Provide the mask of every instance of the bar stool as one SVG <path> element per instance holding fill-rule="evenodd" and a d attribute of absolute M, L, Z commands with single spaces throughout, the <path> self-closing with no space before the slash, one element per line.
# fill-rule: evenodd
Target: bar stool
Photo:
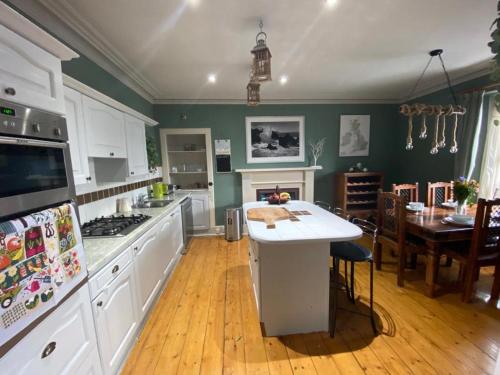
<path fill-rule="evenodd" d="M 330 336 L 334 338 L 336 325 L 337 307 L 338 304 L 337 297 L 340 259 L 344 261 L 346 265 L 345 278 L 346 288 L 346 292 L 350 301 L 355 305 L 354 284 L 355 262 L 370 262 L 370 314 L 371 324 L 375 336 L 378 333 L 375 322 L 373 311 L 373 252 L 377 239 L 377 226 L 374 224 L 365 220 L 354 218 L 351 222 L 362 229 L 364 235 L 368 236 L 372 242 L 372 250 L 368 249 L 354 242 L 332 242 L 330 245 L 330 253 L 334 260 L 334 271 L 333 284 L 330 289 L 330 296 L 333 288 L 333 296 L 330 311 Z M 351 263 L 351 270 L 350 279 L 351 283 L 350 288 L 348 285 L 347 262 Z"/>

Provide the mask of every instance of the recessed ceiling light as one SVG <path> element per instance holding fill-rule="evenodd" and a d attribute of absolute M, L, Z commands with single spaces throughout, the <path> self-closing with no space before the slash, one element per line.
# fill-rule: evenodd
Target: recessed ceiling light
<path fill-rule="evenodd" d="M 217 79 L 216 75 L 212 73 L 208 75 L 208 82 L 214 84 L 212 83 L 216 83 Z"/>
<path fill-rule="evenodd" d="M 288 77 L 286 75 L 282 75 L 280 78 L 280 83 L 281 85 L 285 85 L 288 81 Z"/>
<path fill-rule="evenodd" d="M 323 0 L 325 1 L 325 5 L 329 8 L 333 8 L 337 3 L 339 1 L 335 0 Z"/>

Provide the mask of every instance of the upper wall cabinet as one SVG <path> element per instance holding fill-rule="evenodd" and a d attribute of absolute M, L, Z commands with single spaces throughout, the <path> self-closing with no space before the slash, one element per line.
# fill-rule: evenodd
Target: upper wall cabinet
<path fill-rule="evenodd" d="M 66 116 L 72 166 L 75 185 L 80 185 L 89 183 L 91 178 L 89 174 L 89 165 L 87 149 L 87 143 L 83 113 L 82 98 L 83 96 L 78 92 L 68 87 L 64 87 L 64 95 L 66 111 Z"/>
<path fill-rule="evenodd" d="M 64 114 L 64 103 L 61 64 L 59 59 L 6 28 L 0 24 L 0 98 L 17 103 L 57 113 Z"/>
<path fill-rule="evenodd" d="M 127 146 L 128 172 L 130 176 L 138 176 L 148 174 L 148 165 L 146 147 L 146 143 L 145 126 L 144 122 L 125 113 L 125 126 Z"/>
<path fill-rule="evenodd" d="M 83 96 L 83 110 L 86 128 L 86 133 L 88 152 L 88 157 L 115 158 L 127 158 L 124 114 L 117 110 L 93 99 Z"/>

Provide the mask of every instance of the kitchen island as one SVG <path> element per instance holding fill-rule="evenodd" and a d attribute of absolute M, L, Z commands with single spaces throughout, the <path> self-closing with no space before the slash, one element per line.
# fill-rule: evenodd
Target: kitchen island
<path fill-rule="evenodd" d="M 328 331 L 330 242 L 354 240 L 362 236 L 362 232 L 358 227 L 339 217 L 311 203 L 303 201 L 291 201 L 278 207 L 286 208 L 294 217 L 293 221 L 288 219 L 277 221 L 271 230 L 265 222 L 248 220 L 249 209 L 271 207 L 267 202 L 250 202 L 243 205 L 250 240 L 249 244 L 250 267 L 256 301 L 265 336 L 277 336 L 290 334 L 323 331 Z"/>

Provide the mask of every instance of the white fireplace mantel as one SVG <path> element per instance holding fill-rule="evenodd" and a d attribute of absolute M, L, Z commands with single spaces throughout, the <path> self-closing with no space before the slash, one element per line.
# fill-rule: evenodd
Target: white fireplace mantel
<path fill-rule="evenodd" d="M 271 186 L 279 185 L 282 190 L 293 188 L 299 188 L 300 200 L 314 202 L 314 172 L 323 168 L 320 166 L 314 166 L 312 167 L 273 168 L 245 169 L 236 169 L 236 172 L 242 173 L 242 193 L 243 203 L 252 202 L 256 201 L 256 193 L 257 189 L 267 189 Z"/>

